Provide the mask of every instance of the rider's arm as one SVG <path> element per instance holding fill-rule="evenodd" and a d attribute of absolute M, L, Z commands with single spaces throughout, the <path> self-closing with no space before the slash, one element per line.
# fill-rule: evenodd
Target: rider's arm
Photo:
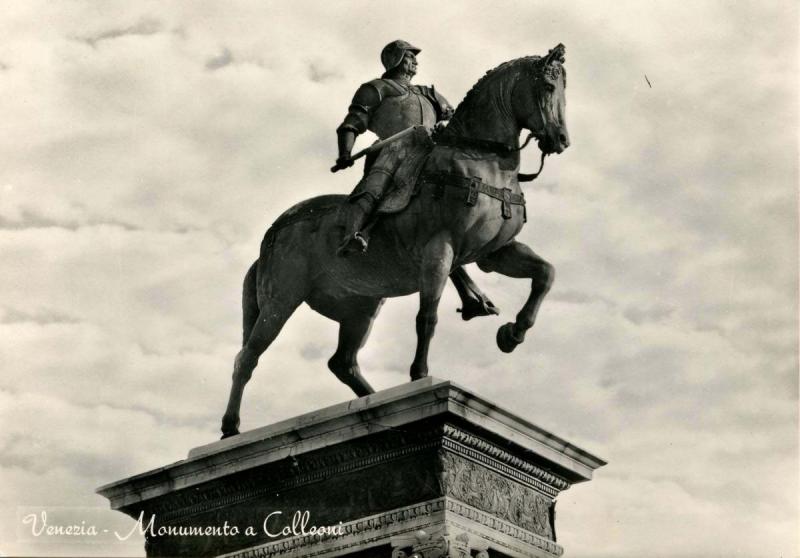
<path fill-rule="evenodd" d="M 437 112 L 437 116 L 439 121 L 449 120 L 453 115 L 454 109 L 443 95 L 442 95 L 436 90 L 434 86 L 431 86 L 435 99 L 439 106 L 439 110 Z"/>
<path fill-rule="evenodd" d="M 343 122 L 337 129 L 338 148 L 339 156 L 337 163 L 344 162 L 349 158 L 357 135 L 363 133 L 367 130 L 371 113 L 381 103 L 381 93 L 372 83 L 365 83 L 356 91 Z"/>

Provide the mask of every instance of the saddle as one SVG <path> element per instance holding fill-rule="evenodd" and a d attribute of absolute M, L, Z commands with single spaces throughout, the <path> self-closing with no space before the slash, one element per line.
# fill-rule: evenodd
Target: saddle
<path fill-rule="evenodd" d="M 412 197 L 416 194 L 420 183 L 420 176 L 433 146 L 424 146 L 417 147 L 400 165 L 393 178 L 393 187 L 381 201 L 377 209 L 377 213 L 382 214 L 398 213 L 407 207 Z"/>
<path fill-rule="evenodd" d="M 376 214 L 390 214 L 397 213 L 405 209 L 416 192 L 420 176 L 434 146 L 430 136 L 430 131 L 420 125 L 415 129 L 414 133 L 391 144 L 383 149 L 371 172 L 377 170 L 389 176 L 389 181 L 381 195 L 377 196 L 379 200 L 376 210 Z M 368 190 L 370 185 L 366 182 L 362 185 Z M 357 188 L 354 194 L 359 192 L 361 188 Z"/>
<path fill-rule="evenodd" d="M 524 196 L 506 187 L 512 181 L 516 182 L 516 167 L 503 168 L 503 164 L 487 164 L 487 154 L 482 150 L 478 151 L 468 148 L 444 145 L 442 149 L 433 150 L 437 144 L 431 138 L 429 130 L 421 126 L 410 135 L 386 146 L 365 177 L 351 194 L 351 200 L 369 191 L 378 201 L 372 214 L 373 219 L 382 214 L 391 214 L 400 212 L 406 208 L 411 200 L 423 186 L 434 188 L 434 197 L 443 197 L 446 187 L 464 190 L 465 205 L 475 205 L 479 195 L 484 195 L 501 201 L 501 214 L 504 219 L 512 218 L 511 205 L 525 206 Z"/>

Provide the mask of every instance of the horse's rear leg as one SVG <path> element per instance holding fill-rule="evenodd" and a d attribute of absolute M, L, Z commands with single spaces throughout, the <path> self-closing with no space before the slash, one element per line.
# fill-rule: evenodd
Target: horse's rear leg
<path fill-rule="evenodd" d="M 250 334 L 235 359 L 232 385 L 227 408 L 222 420 L 222 439 L 238 434 L 240 408 L 244 387 L 251 377 L 261 355 L 275 339 L 285 323 L 302 301 L 302 297 L 294 296 L 290 293 L 276 293 L 265 301 L 262 305 L 257 319 L 253 325 Z"/>
<path fill-rule="evenodd" d="M 362 376 L 357 360 L 357 354 L 366 342 L 375 318 L 383 302 L 383 299 L 360 298 L 341 302 L 346 309 L 339 321 L 340 325 L 337 350 L 328 362 L 328 367 L 338 379 L 353 390 L 356 395 L 360 397 L 374 393 L 374 389 L 370 385 Z"/>
<path fill-rule="evenodd" d="M 531 278 L 531 292 L 526 302 L 517 315 L 514 323 L 508 323 L 500 327 L 497 334 L 497 343 L 500 349 L 505 352 L 511 352 L 524 340 L 525 334 L 534 324 L 541 302 L 551 286 L 555 274 L 554 267 L 534 253 L 528 246 L 517 241 L 513 241 L 477 262 L 480 269 L 487 272 L 495 271 L 514 278 Z"/>
<path fill-rule="evenodd" d="M 428 376 L 428 366 L 427 361 L 430 342 L 433 336 L 438 317 L 437 311 L 441 296 L 453 263 L 454 253 L 450 238 L 446 233 L 441 233 L 428 242 L 423 251 L 420 279 L 420 308 L 416 318 L 417 346 L 415 356 L 410 371 L 411 379 L 416 380 Z"/>
<path fill-rule="evenodd" d="M 257 277 L 258 259 L 251 266 L 245 276 L 243 283 L 242 308 L 243 312 L 243 337 L 242 346 L 246 344 L 258 319 L 260 313 L 257 300 Z"/>

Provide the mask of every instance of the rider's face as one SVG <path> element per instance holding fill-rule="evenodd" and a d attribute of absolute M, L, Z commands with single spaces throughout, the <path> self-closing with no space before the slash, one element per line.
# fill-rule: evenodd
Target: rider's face
<path fill-rule="evenodd" d="M 412 78 L 416 73 L 417 67 L 417 62 L 416 55 L 412 52 L 406 51 L 403 59 L 401 63 L 401 68 L 402 72 Z"/>

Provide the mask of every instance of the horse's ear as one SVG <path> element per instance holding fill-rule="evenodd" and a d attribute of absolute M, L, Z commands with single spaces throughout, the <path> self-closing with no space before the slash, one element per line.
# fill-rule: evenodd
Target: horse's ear
<path fill-rule="evenodd" d="M 549 50 L 548 54 L 545 59 L 545 66 L 553 62 L 553 61 L 557 61 L 561 63 L 565 63 L 565 48 L 563 44 L 559 43 L 557 46 Z"/>

